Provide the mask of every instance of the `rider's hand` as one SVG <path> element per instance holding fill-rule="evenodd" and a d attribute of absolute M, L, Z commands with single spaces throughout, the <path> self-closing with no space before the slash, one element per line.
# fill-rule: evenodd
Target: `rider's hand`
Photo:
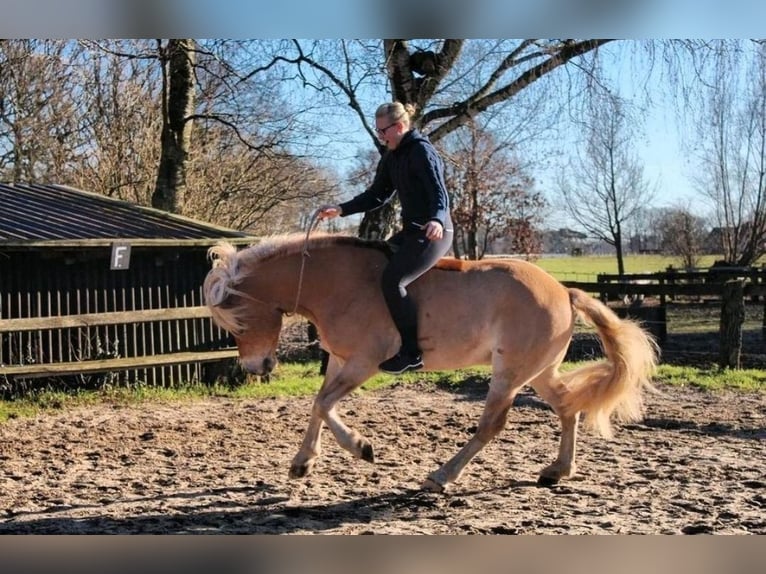
<path fill-rule="evenodd" d="M 324 205 L 318 208 L 317 214 L 318 218 L 322 220 L 336 217 L 340 215 L 342 210 L 338 205 Z"/>
<path fill-rule="evenodd" d="M 435 220 L 431 220 L 423 227 L 426 237 L 430 240 L 437 240 L 443 238 L 443 227 L 441 223 Z"/>

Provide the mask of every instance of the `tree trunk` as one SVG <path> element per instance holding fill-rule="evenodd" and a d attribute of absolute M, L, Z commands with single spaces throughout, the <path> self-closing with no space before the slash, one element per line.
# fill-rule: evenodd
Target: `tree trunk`
<path fill-rule="evenodd" d="M 368 239 L 385 240 L 392 234 L 395 227 L 396 213 L 393 205 L 389 204 L 373 211 L 366 212 L 360 225 L 358 234 L 360 238 Z"/>
<path fill-rule="evenodd" d="M 410 55 L 405 40 L 384 40 L 384 51 L 387 56 L 387 71 L 394 99 L 403 103 L 411 103 L 416 101 L 417 84 L 409 64 Z M 396 224 L 396 214 L 393 202 L 376 210 L 366 212 L 359 227 L 358 236 L 365 239 L 385 240 L 394 232 Z M 378 145 L 378 150 L 384 154 L 385 149 Z"/>
<path fill-rule="evenodd" d="M 459 231 L 456 226 L 453 236 L 452 247 L 453 256 L 459 259 L 463 257 L 464 253 L 462 246 L 462 237 Z M 766 321 L 765 319 L 764 328 L 766 333 Z"/>
<path fill-rule="evenodd" d="M 618 268 L 618 275 L 622 276 L 625 274 L 624 259 L 622 240 L 620 231 L 615 234 L 615 245 L 616 253 Z"/>
<path fill-rule="evenodd" d="M 720 323 L 719 366 L 723 368 L 739 368 L 742 343 L 742 329 L 745 318 L 744 293 L 744 281 L 739 279 L 727 281 L 724 285 L 722 293 L 722 303 Z"/>
<path fill-rule="evenodd" d="M 183 209 L 186 183 L 186 166 L 190 141 L 192 122 L 187 120 L 193 111 L 195 104 L 195 93 L 193 69 L 194 63 L 193 40 L 170 40 L 162 56 L 164 81 L 163 90 L 163 121 L 161 137 L 161 154 L 155 187 L 152 197 L 152 206 L 173 213 L 182 213 Z"/>

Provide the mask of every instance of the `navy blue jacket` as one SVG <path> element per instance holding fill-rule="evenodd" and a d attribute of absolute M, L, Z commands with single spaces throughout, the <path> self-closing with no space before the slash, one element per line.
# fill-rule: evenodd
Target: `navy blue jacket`
<path fill-rule="evenodd" d="M 415 128 L 404 135 L 396 149 L 387 151 L 379 162 L 373 182 L 367 190 L 348 201 L 340 204 L 344 216 L 376 209 L 381 207 L 390 201 L 397 192 L 401 205 L 401 214 L 405 230 L 413 224 L 420 226 L 432 220 L 440 222 L 445 229 L 451 229 L 451 221 L 449 215 L 449 200 L 444 179 L 443 164 L 432 143 Z"/>

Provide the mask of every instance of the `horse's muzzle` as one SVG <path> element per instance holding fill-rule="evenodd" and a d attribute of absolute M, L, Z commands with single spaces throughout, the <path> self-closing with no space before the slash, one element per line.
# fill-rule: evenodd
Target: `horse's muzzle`
<path fill-rule="evenodd" d="M 266 357 L 262 359 L 241 359 L 242 367 L 248 372 L 255 375 L 261 376 L 270 374 L 273 370 L 277 363 L 276 359 L 271 357 Z"/>

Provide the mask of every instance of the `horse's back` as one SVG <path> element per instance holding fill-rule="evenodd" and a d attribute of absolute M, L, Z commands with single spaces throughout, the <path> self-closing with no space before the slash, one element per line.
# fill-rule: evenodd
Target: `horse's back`
<path fill-rule="evenodd" d="M 520 302 L 528 303 L 532 300 L 549 304 L 561 304 L 569 306 L 569 291 L 557 280 L 537 265 L 526 261 L 514 259 L 501 259 L 468 261 L 451 258 L 442 258 L 428 274 L 432 289 L 439 290 L 442 286 L 451 285 L 456 289 L 456 294 L 467 296 L 477 303 L 486 296 L 493 295 L 503 299 L 509 296 Z"/>

